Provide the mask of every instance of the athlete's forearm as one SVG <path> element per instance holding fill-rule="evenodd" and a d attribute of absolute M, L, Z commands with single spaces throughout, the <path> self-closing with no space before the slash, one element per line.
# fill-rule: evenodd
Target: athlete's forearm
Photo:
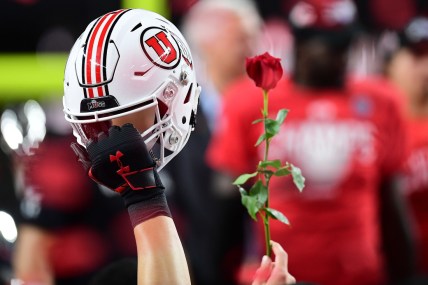
<path fill-rule="evenodd" d="M 191 284 L 189 272 L 186 259 L 183 248 L 174 223 L 170 217 L 164 216 L 159 216 L 146 221 L 138 225 L 134 228 L 134 232 L 136 240 L 138 255 L 138 285 L 158 285 L 168 284 L 177 285 L 186 285 Z"/>

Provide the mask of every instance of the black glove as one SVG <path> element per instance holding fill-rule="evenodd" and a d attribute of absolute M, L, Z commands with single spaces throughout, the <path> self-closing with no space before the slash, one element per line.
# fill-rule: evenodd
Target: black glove
<path fill-rule="evenodd" d="M 160 214 L 163 215 L 171 216 L 169 211 L 164 192 L 164 187 L 162 184 L 156 169 L 156 164 L 148 151 L 144 141 L 137 129 L 131 124 L 126 124 L 121 127 L 115 126 L 110 127 L 108 135 L 104 133 L 99 133 L 97 141 L 91 141 L 87 147 L 87 152 L 73 144 L 72 147 L 84 167 L 90 165 L 88 169 L 88 174 L 94 181 L 120 193 L 130 214 L 132 222 L 134 226 L 142 221 Z"/>
<path fill-rule="evenodd" d="M 89 171 L 89 176 L 97 182 L 104 185 L 113 190 L 120 193 L 129 187 L 133 190 L 140 190 L 152 188 L 164 188 L 155 169 L 156 164 L 148 151 L 144 141 L 137 129 L 131 124 L 126 124 L 121 127 L 115 126 L 110 127 L 108 136 L 101 132 L 98 137 L 98 141 L 93 141 L 87 146 L 87 150 L 91 164 Z"/>

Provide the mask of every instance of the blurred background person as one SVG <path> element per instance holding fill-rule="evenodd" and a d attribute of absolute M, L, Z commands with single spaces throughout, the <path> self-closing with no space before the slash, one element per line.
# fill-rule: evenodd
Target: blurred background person
<path fill-rule="evenodd" d="M 389 37 L 388 41 L 384 40 L 380 50 L 384 52 L 384 74 L 389 79 L 400 89 L 403 101 L 403 107 L 409 127 L 409 150 L 406 162 L 402 191 L 405 196 L 409 206 L 412 218 L 411 227 L 414 232 L 417 260 L 417 269 L 420 280 L 418 284 L 428 284 L 428 212 L 427 208 L 428 200 L 428 18 L 426 13 L 413 17 L 403 29 L 392 32 L 385 33 L 384 37 Z M 420 14 L 425 10 L 421 9 Z M 387 47 L 386 42 L 390 43 Z"/>
<path fill-rule="evenodd" d="M 66 54 L 88 20 L 102 12 L 120 7 L 120 1 L 78 1 L 60 3 L 56 1 L 46 0 L 41 1 L 37 0 L 31 1 L 10 0 L 0 2 L 0 10 L 5 13 L 0 20 L 0 24 L 6 28 L 0 30 L 0 36 L 5 39 L 15 39 L 5 41 L 0 48 L 0 110 L 2 116 L 0 170 L 0 235 L 4 235 L 5 239 L 0 238 L 0 278 L 9 284 L 10 278 L 14 275 L 12 261 L 14 255 L 17 248 L 17 237 L 21 235 L 21 230 L 16 231 L 16 225 L 21 226 L 20 199 L 23 188 L 15 183 L 21 180 L 15 167 L 21 162 L 23 153 L 16 153 L 23 143 L 30 138 L 25 136 L 29 126 L 24 110 L 24 106 L 34 105 L 34 100 L 47 100 L 54 97 L 57 101 L 62 95 L 63 87 L 63 74 L 66 58 Z M 43 119 L 42 113 L 36 112 L 32 118 L 32 127 L 37 126 Z M 27 265 L 33 262 L 37 265 L 44 262 L 43 256 L 30 260 L 30 251 Z M 44 136 L 43 129 L 47 126 L 43 124 L 43 128 L 37 129 L 31 135 Z M 54 145 L 53 148 L 58 151 L 63 147 L 66 153 L 70 152 L 70 147 L 58 146 Z M 64 173 L 62 168 L 54 169 L 53 174 Z M 93 186 L 86 184 L 85 188 L 89 193 L 93 190 Z M 70 245 L 72 239 L 70 234 L 65 244 Z M 36 250 L 44 245 L 35 243 Z M 65 161 L 64 172 L 69 166 Z M 57 258 L 61 255 L 56 247 Z M 52 130 L 50 128 L 48 136 L 51 137 Z M 57 182 L 59 177 L 51 178 Z M 69 177 L 76 174 L 71 172 Z M 29 109 L 34 111 L 38 107 Z M 63 256 L 64 262 L 68 259 Z M 53 215 L 51 219 L 58 218 Z M 66 246 L 63 253 L 67 252 Z M 61 144 L 61 138 L 57 142 Z M 59 190 L 56 194 L 61 195 Z M 35 240 L 39 237 L 34 236 Z"/>
<path fill-rule="evenodd" d="M 161 175 L 168 176 L 171 184 L 167 186 L 171 210 L 178 225 L 180 234 L 187 254 L 193 285 L 224 284 L 237 284 L 237 273 L 245 253 L 246 226 L 247 216 L 240 202 L 239 194 L 233 189 L 231 184 L 225 184 L 205 162 L 205 152 L 213 130 L 218 123 L 218 115 L 222 99 L 222 94 L 228 85 L 245 76 L 245 58 L 253 54 L 262 23 L 261 19 L 253 2 L 246 0 L 233 1 L 223 0 L 201 0 L 194 4 L 182 18 L 181 29 L 190 46 L 199 83 L 202 88 L 198 110 L 196 127 L 184 149 L 162 170 Z"/>
<path fill-rule="evenodd" d="M 401 281 L 412 276 L 412 267 L 396 268 L 395 263 L 412 264 L 411 234 L 407 225 L 407 213 L 398 194 L 396 180 L 405 157 L 406 135 L 404 120 L 398 104 L 396 90 L 382 85 L 376 80 L 355 80 L 348 72 L 349 51 L 359 31 L 356 7 L 352 1 L 315 1 L 296 1 L 290 11 L 288 19 L 294 38 L 294 64 L 289 77 L 284 80 L 270 93 L 270 114 L 276 114 L 281 107 L 290 110 L 279 135 L 272 140 L 270 147 L 270 159 L 279 159 L 283 162 L 288 161 L 301 168 L 307 185 L 301 194 L 295 189 L 290 179 L 276 178 L 271 179 L 270 207 L 281 211 L 290 219 L 291 228 L 277 221 L 271 221 L 272 239 L 277 240 L 286 248 L 290 259 L 290 270 L 299 282 L 305 280 L 323 285 L 384 284 Z M 253 146 L 262 131 L 250 123 L 260 117 L 261 93 L 251 80 L 245 79 L 226 89 L 219 125 L 208 148 L 208 159 L 211 167 L 234 177 L 244 173 L 252 173 L 261 157 L 261 153 Z M 262 223 L 258 223 L 256 232 L 259 242 L 263 244 L 264 232 Z M 400 260 L 393 259 L 398 250 L 402 255 Z M 395 241 L 401 241 L 396 247 L 391 246 Z"/>
<path fill-rule="evenodd" d="M 30 284 L 85 284 L 102 268 L 112 262 L 124 258 L 136 258 L 136 248 L 132 230 L 127 211 L 120 197 L 98 187 L 86 174 L 70 147 L 70 143 L 75 140 L 69 124 L 65 121 L 60 100 L 43 101 L 42 106 L 33 99 L 17 109 L 24 114 L 25 121 L 15 121 L 22 125 L 23 130 L 29 130 L 25 136 L 31 140 L 31 130 L 41 137 L 27 145 L 22 144 L 14 156 L 17 197 L 20 202 L 20 217 L 18 225 L 18 239 L 14 247 L 13 260 L 13 273 L 15 277 Z M 4 115 L 3 121 L 7 119 Z"/>
<path fill-rule="evenodd" d="M 85 284 L 92 274 L 111 261 L 125 256 L 136 257 L 136 250 L 131 227 L 121 200 L 113 196 L 106 196 L 86 175 L 79 164 L 75 160 L 70 144 L 73 140 L 70 126 L 66 123 L 62 110 L 61 98 L 63 90 L 63 75 L 68 51 L 88 21 L 108 11 L 118 9 L 122 6 L 121 1 L 78 1 L 59 4 L 55 1 L 4 1 L 0 3 L 1 11 L 7 11 L 1 23 L 11 27 L 0 31 L 2 37 L 10 38 L 14 35 L 15 40 L 2 45 L 0 59 L 1 65 L 0 93 L 2 112 L 2 141 L 8 148 L 7 152 L 11 162 L 12 174 L 15 183 L 11 188 L 2 187 L 2 191 L 14 194 L 20 209 L 14 212 L 14 217 L 18 227 L 18 238 L 14 243 L 10 263 L 13 270 L 12 275 L 27 281 L 39 281 L 48 284 Z M 34 136 L 39 140 L 35 145 Z M 123 230 L 123 237 L 118 233 Z M 43 18 L 39 15 L 50 15 Z M 34 152 L 32 156 L 27 155 Z"/>

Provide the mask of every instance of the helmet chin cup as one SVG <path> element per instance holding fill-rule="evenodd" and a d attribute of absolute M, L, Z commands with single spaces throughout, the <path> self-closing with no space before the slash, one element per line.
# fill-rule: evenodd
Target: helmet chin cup
<path fill-rule="evenodd" d="M 158 162 L 158 170 L 162 169 L 186 144 L 195 124 L 200 91 L 200 87 L 197 83 L 192 57 L 188 44 L 179 30 L 169 21 L 156 13 L 141 9 L 121 9 L 103 15 L 92 21 L 76 41 L 69 54 L 65 70 L 63 103 L 65 118 L 72 126 L 77 141 L 85 147 L 93 134 L 87 126 L 105 126 L 106 124 L 96 125 L 102 122 L 109 122 L 117 118 L 126 119 L 129 114 L 135 116 L 151 108 L 155 110 L 152 124 L 140 131 L 149 149 Z"/>

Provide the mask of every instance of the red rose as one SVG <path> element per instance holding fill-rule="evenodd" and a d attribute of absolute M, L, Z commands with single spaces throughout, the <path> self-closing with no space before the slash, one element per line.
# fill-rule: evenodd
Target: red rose
<path fill-rule="evenodd" d="M 246 70 L 248 75 L 255 83 L 257 87 L 260 87 L 267 92 L 269 90 L 275 87 L 277 83 L 281 78 L 283 74 L 283 70 L 279 58 L 272 57 L 269 53 L 265 52 L 264 54 L 256 56 L 252 58 L 246 58 Z"/>

